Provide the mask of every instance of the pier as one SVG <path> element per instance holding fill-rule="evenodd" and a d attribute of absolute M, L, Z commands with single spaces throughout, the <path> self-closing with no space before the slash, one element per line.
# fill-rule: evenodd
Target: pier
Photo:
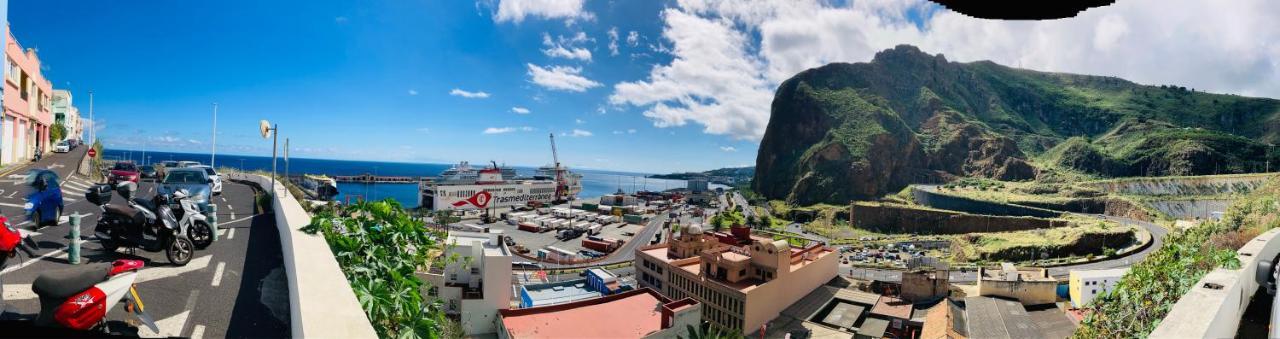
<path fill-rule="evenodd" d="M 334 180 L 338 182 L 349 183 L 403 183 L 407 184 L 418 183 L 429 179 L 426 177 L 394 176 L 380 176 L 367 173 L 362 175 L 350 176 L 333 176 Z"/>

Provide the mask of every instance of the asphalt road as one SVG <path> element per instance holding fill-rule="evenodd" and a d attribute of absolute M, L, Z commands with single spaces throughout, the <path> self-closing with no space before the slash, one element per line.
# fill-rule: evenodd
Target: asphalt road
<path fill-rule="evenodd" d="M 210 201 L 219 207 L 220 239 L 204 250 L 199 250 L 188 265 L 180 267 L 170 265 L 163 252 L 152 253 L 138 250 L 131 255 L 126 248 L 111 253 L 102 249 L 92 234 L 101 208 L 84 200 L 84 191 L 91 183 L 88 178 L 72 174 L 88 147 L 81 147 L 71 153 L 50 155 L 27 168 L 50 168 L 63 177 L 64 215 L 80 213 L 85 215 L 80 227 L 82 238 L 82 263 L 107 262 L 123 258 L 143 260 L 145 264 L 136 286 L 149 314 L 158 322 L 160 334 L 143 328 L 136 334 L 146 337 L 178 336 L 189 337 L 285 337 L 289 335 L 289 304 L 278 233 L 272 216 L 255 210 L 255 188 L 238 183 L 224 182 L 224 193 Z M 26 220 L 21 207 L 28 189 L 21 180 L 27 169 L 23 168 L 0 177 L 0 213 L 10 218 L 40 246 L 33 257 L 20 256 L 12 259 L 0 274 L 0 279 L 4 284 L 4 312 L 0 317 L 7 320 L 33 318 L 39 311 L 39 303 L 29 286 L 39 273 L 70 267 L 65 250 L 70 223 L 35 229 Z M 120 306 L 108 312 L 107 321 L 114 326 L 131 318 Z M 149 198 L 156 193 L 156 183 L 144 181 L 139 186 L 139 197 Z M 116 195 L 111 202 L 122 203 L 122 198 Z"/>

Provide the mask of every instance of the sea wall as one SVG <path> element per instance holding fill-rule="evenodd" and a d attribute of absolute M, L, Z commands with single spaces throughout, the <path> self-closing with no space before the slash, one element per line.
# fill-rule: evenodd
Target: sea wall
<path fill-rule="evenodd" d="M 1053 218 L 1061 216 L 1061 212 L 1047 209 L 985 201 L 934 192 L 930 189 L 912 186 L 912 194 L 915 202 L 922 205 L 940 209 L 965 212 L 974 214 L 1000 216 L 1020 216 L 1044 218 Z"/>
<path fill-rule="evenodd" d="M 1247 193 L 1262 186 L 1273 174 L 1249 174 L 1247 175 L 1225 175 L 1182 177 L 1158 177 L 1108 180 L 1084 183 L 1080 185 L 1109 193 L 1140 195 L 1210 195 Z"/>
<path fill-rule="evenodd" d="M 1067 221 L 1030 217 L 1021 217 L 986 215 L 978 215 L 959 212 L 914 208 L 907 206 L 876 203 L 853 203 L 850 208 L 851 224 L 859 228 L 889 233 L 944 234 L 955 234 L 1001 232 L 1040 229 L 1069 226 Z"/>

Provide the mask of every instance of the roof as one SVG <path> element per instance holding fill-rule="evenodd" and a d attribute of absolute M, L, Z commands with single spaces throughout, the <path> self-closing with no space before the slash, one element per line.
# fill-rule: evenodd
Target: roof
<path fill-rule="evenodd" d="M 890 322 L 887 320 L 875 318 L 867 318 L 859 328 L 857 332 L 860 335 L 876 338 L 880 338 L 884 336 L 884 334 L 888 327 Z"/>
<path fill-rule="evenodd" d="M 571 304 L 512 310 L 500 310 L 501 320 L 511 338 L 640 338 L 650 333 L 661 329 L 661 310 L 664 300 L 655 292 L 647 288 L 602 298 L 583 301 Z"/>
<path fill-rule="evenodd" d="M 867 307 L 845 302 L 837 302 L 833 308 L 821 322 L 834 326 L 852 329 L 856 328 L 854 325 L 859 319 Z"/>
<path fill-rule="evenodd" d="M 525 285 L 521 287 L 523 294 L 527 294 L 533 307 L 565 303 L 599 297 L 603 294 L 588 288 L 585 279 L 577 279 L 568 281 L 552 283 Z"/>
<path fill-rule="evenodd" d="M 871 310 L 871 314 L 881 315 L 893 318 L 907 320 L 912 319 L 913 303 L 895 297 L 887 296 L 882 296 Z"/>
<path fill-rule="evenodd" d="M 834 299 L 867 306 L 874 306 L 878 301 L 880 297 L 879 295 L 859 291 L 828 286 L 823 285 L 815 289 L 808 294 L 785 309 L 780 313 L 803 320 L 809 320 L 820 312 L 828 303 Z"/>
<path fill-rule="evenodd" d="M 986 297 L 967 297 L 965 301 L 965 311 L 967 319 L 966 329 L 970 337 L 977 338 L 1043 338 L 1043 333 L 1027 313 L 1025 309 L 1019 302 L 1005 299 Z"/>
<path fill-rule="evenodd" d="M 948 319 L 948 314 L 950 311 L 950 302 L 945 300 L 927 310 L 926 319 L 922 328 L 920 336 L 921 339 L 947 339 L 947 330 L 951 325 Z"/>
<path fill-rule="evenodd" d="M 1091 270 L 1074 270 L 1070 271 L 1071 277 L 1076 278 L 1088 279 L 1109 278 L 1117 278 L 1123 276 L 1128 270 L 1128 268 L 1119 268 L 1115 269 Z"/>

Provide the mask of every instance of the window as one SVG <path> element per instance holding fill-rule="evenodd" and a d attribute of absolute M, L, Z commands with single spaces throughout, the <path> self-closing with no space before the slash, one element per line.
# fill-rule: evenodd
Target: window
<path fill-rule="evenodd" d="M 479 268 L 477 267 L 471 267 L 471 274 L 479 274 Z"/>
<path fill-rule="evenodd" d="M 21 71 L 19 67 L 16 62 L 11 59 L 7 59 L 7 79 L 17 84 L 21 80 L 19 76 Z"/>

